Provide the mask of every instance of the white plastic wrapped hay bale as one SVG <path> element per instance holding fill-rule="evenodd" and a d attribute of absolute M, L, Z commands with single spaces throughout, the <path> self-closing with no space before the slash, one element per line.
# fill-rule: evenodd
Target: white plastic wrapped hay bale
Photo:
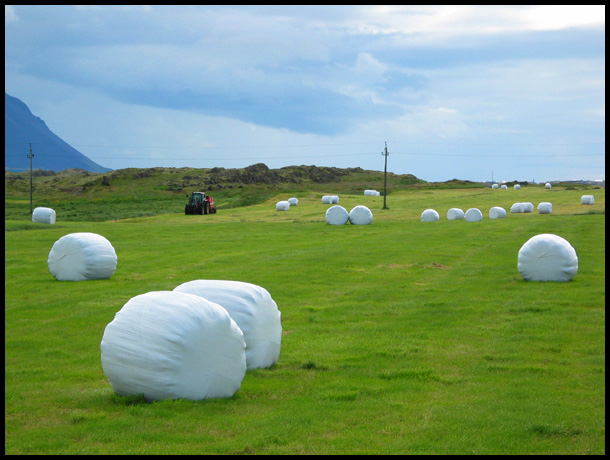
<path fill-rule="evenodd" d="M 349 213 L 349 220 L 351 224 L 358 225 L 366 225 L 371 224 L 373 219 L 373 215 L 369 208 L 365 206 L 361 205 L 356 205 Z"/>
<path fill-rule="evenodd" d="M 524 204 L 519 202 L 518 202 L 516 203 L 515 203 L 511 206 L 510 211 L 512 213 L 523 213 L 524 211 Z"/>
<path fill-rule="evenodd" d="M 329 195 L 326 195 L 322 196 L 322 204 L 332 204 L 332 197 Z"/>
<path fill-rule="evenodd" d="M 335 205 L 329 208 L 328 208 L 325 215 L 325 219 L 328 224 L 333 225 L 343 225 L 347 223 L 349 218 L 349 214 L 346 209 L 339 205 Z"/>
<path fill-rule="evenodd" d="M 504 208 L 497 206 L 493 206 L 489 211 L 489 218 L 492 219 L 505 218 L 506 216 L 506 211 Z"/>
<path fill-rule="evenodd" d="M 499 187 L 499 185 L 494 183 L 495 184 L 492 184 L 491 188 L 494 189 L 498 189 Z"/>
<path fill-rule="evenodd" d="M 503 184 L 502 186 L 501 184 L 501 188 L 502 190 L 506 190 L 508 189 L 507 185 Z"/>
<path fill-rule="evenodd" d="M 481 211 L 477 208 L 469 208 L 465 213 L 464 217 L 465 221 L 472 222 L 474 222 L 481 221 L 483 216 Z"/>
<path fill-rule="evenodd" d="M 287 211 L 290 209 L 290 205 L 289 201 L 280 201 L 276 203 L 276 210 L 279 211 Z"/>
<path fill-rule="evenodd" d="M 219 305 L 196 295 L 171 291 L 153 291 L 134 297 L 127 302 L 106 327 L 100 344 L 102 368 L 114 391 L 121 396 L 143 395 L 146 400 L 181 399 L 196 400 L 231 397 L 238 391 L 246 372 L 246 359 L 243 333 L 225 309 Z"/>
<path fill-rule="evenodd" d="M 587 205 L 591 205 L 595 203 L 595 200 L 593 195 L 582 195 L 581 200 L 581 204 Z"/>
<path fill-rule="evenodd" d="M 545 188 L 547 189 L 551 189 L 552 187 L 551 183 L 547 182 L 546 184 L 545 182 Z"/>
<path fill-rule="evenodd" d="M 294 206 L 298 205 L 298 199 L 296 197 L 292 197 L 288 199 L 290 206 Z"/>
<path fill-rule="evenodd" d="M 514 188 L 515 190 L 519 190 L 521 187 L 521 185 L 519 184 L 514 184 Z"/>
<path fill-rule="evenodd" d="M 335 195 L 330 195 L 330 204 L 338 204 L 340 199 L 339 200 L 339 196 Z"/>
<path fill-rule="evenodd" d="M 518 270 L 524 280 L 539 281 L 570 281 L 576 274 L 578 270 L 578 258 L 575 250 L 568 241 L 558 235 L 550 234 L 539 234 L 529 239 L 521 248 L 518 253 Z"/>
<path fill-rule="evenodd" d="M 381 194 L 378 191 L 374 190 L 366 189 L 368 190 L 364 190 L 364 195 L 367 196 L 378 196 Z"/>
<path fill-rule="evenodd" d="M 44 207 L 36 207 L 32 213 L 32 222 L 37 223 L 55 224 L 56 220 L 56 212 L 52 208 Z"/>
<path fill-rule="evenodd" d="M 540 202 L 538 206 L 538 210 L 539 214 L 548 214 L 552 213 L 552 204 L 549 202 Z"/>
<path fill-rule="evenodd" d="M 422 212 L 421 217 L 421 221 L 424 222 L 431 222 L 438 221 L 439 219 L 439 215 L 437 211 L 433 209 L 427 209 Z"/>
<path fill-rule="evenodd" d="M 114 247 L 105 237 L 94 233 L 83 232 L 65 235 L 55 242 L 48 256 L 48 267 L 51 274 L 58 280 L 78 281 L 110 278 L 116 270 L 118 259 Z"/>
<path fill-rule="evenodd" d="M 464 212 L 462 209 L 458 208 L 450 208 L 447 212 L 447 219 L 450 220 L 459 220 L 464 219 Z"/>
<path fill-rule="evenodd" d="M 195 294 L 220 305 L 226 309 L 243 333 L 246 346 L 245 352 L 247 369 L 272 367 L 278 361 L 280 352 L 282 335 L 281 314 L 268 291 L 260 286 L 245 282 L 224 280 L 196 280 L 180 284 L 174 291 Z"/>
<path fill-rule="evenodd" d="M 534 211 L 534 207 L 533 203 L 529 202 L 522 202 L 523 210 L 524 213 L 531 213 Z"/>

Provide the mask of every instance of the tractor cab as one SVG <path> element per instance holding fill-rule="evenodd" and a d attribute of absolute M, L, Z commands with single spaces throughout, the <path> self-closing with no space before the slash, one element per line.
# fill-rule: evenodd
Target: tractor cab
<path fill-rule="evenodd" d="M 185 214 L 198 214 L 200 215 L 205 214 L 216 213 L 216 209 L 214 205 L 213 197 L 207 195 L 203 192 L 193 192 L 191 196 L 189 197 L 188 202 L 185 207 Z"/>

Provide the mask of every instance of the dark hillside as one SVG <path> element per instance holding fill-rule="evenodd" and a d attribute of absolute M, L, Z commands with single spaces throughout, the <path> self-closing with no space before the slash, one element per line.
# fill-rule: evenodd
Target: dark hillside
<path fill-rule="evenodd" d="M 5 170 L 14 171 L 29 171 L 29 161 L 28 157 L 30 144 L 34 155 L 33 162 L 33 168 L 54 171 L 60 171 L 70 168 L 78 168 L 93 172 L 103 173 L 110 170 L 99 165 L 91 160 L 69 145 L 49 129 L 43 120 L 33 115 L 27 106 L 20 100 L 5 93 Z"/>

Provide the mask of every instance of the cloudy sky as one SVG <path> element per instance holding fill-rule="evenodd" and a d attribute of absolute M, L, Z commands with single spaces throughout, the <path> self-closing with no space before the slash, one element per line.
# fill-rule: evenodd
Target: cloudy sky
<path fill-rule="evenodd" d="M 356 167 L 383 171 L 385 142 L 388 150 L 388 172 L 414 175 L 428 181 L 444 181 L 454 178 L 478 181 L 605 179 L 605 6 L 25 6 L 5 6 L 5 92 L 23 101 L 50 129 L 86 156 L 108 168 L 171 166 L 238 168 L 261 162 L 272 168 L 293 165 Z"/>

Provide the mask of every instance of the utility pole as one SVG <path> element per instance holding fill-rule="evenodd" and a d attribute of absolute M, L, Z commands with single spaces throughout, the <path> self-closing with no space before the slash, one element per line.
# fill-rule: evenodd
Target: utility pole
<path fill-rule="evenodd" d="M 34 155 L 32 152 L 31 143 L 28 145 L 30 146 L 29 153 L 27 156 L 30 160 L 30 213 L 31 215 L 33 211 L 32 208 L 32 191 L 33 187 L 32 172 L 32 157 L 33 159 Z"/>
<path fill-rule="evenodd" d="M 380 153 L 385 157 L 384 176 L 384 200 L 383 209 L 387 209 L 386 205 L 387 187 L 387 158 L 389 154 L 387 148 L 387 142 L 385 142 L 385 148 L 384 152 Z"/>

